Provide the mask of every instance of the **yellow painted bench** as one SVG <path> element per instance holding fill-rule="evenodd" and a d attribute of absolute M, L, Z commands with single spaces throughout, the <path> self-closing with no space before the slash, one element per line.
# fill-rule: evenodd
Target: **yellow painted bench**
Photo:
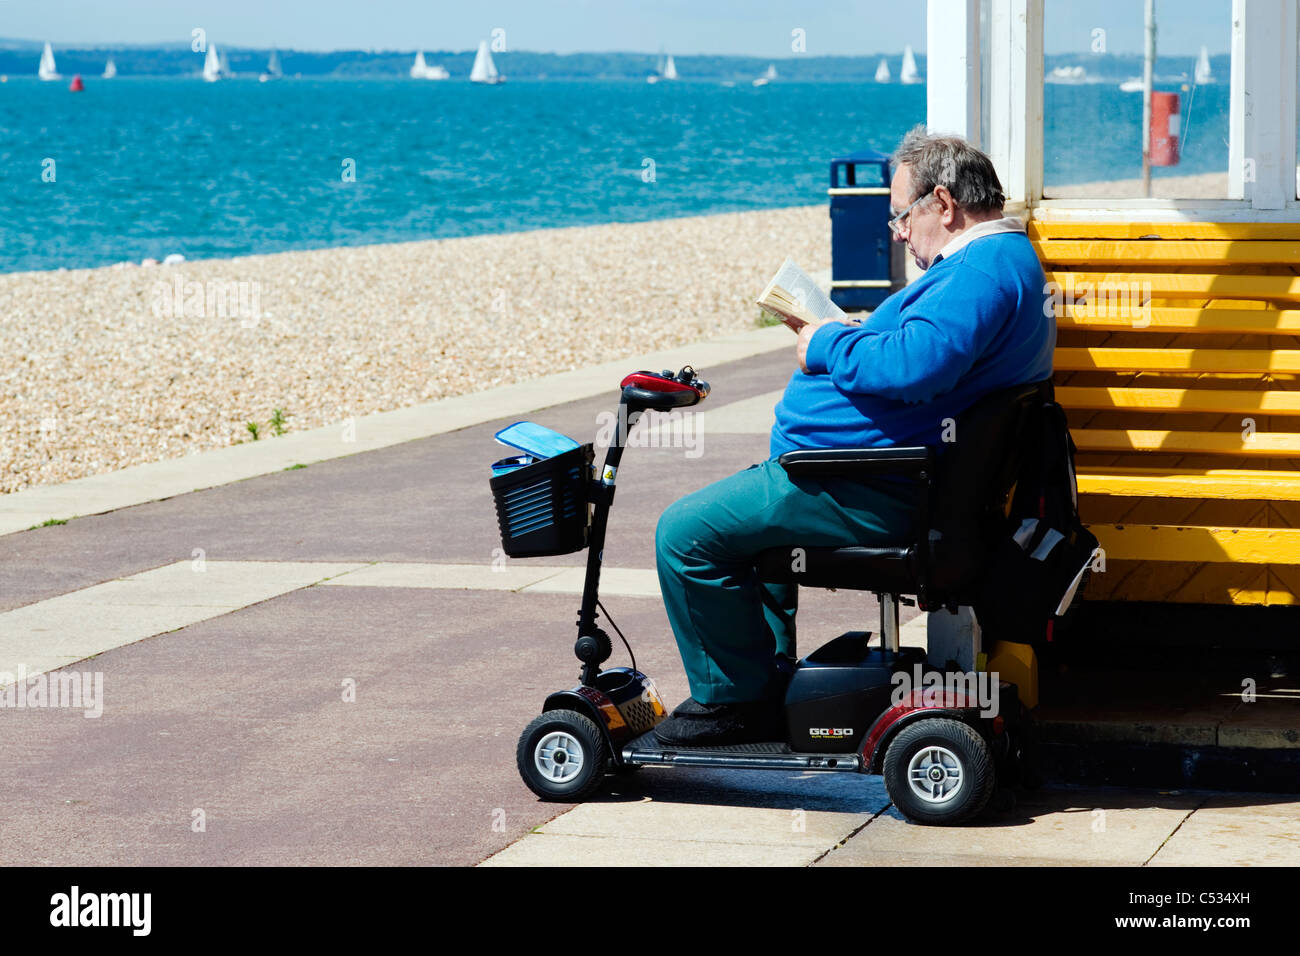
<path fill-rule="evenodd" d="M 1300 603 L 1300 223 L 1090 223 L 1032 220 L 1028 228 L 1048 280 L 1057 317 L 1056 395 L 1066 410 L 1078 450 L 1080 513 L 1105 550 L 1104 570 L 1091 576 L 1085 599 L 1225 604 L 1283 605 Z"/>

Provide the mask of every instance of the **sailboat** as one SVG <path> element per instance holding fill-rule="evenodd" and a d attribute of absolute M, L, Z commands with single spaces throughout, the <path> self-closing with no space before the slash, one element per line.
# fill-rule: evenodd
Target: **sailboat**
<path fill-rule="evenodd" d="M 892 78 L 891 72 L 886 60 L 882 58 L 877 68 L 875 75 L 875 81 L 878 83 L 889 83 Z"/>
<path fill-rule="evenodd" d="M 471 82 L 493 85 L 504 82 L 504 77 L 500 76 L 495 66 L 490 53 L 487 41 L 481 41 L 475 59 L 470 76 Z"/>
<path fill-rule="evenodd" d="M 40 80 L 45 81 L 61 80 L 61 76 L 57 71 L 53 51 L 50 43 L 46 41 L 38 69 L 38 76 Z"/>
<path fill-rule="evenodd" d="M 769 64 L 767 70 L 757 78 L 752 81 L 752 86 L 759 87 L 766 85 L 778 77 L 774 64 Z"/>
<path fill-rule="evenodd" d="M 108 79 L 115 78 L 117 75 L 117 69 L 114 60 L 110 57 L 107 61 L 102 76 L 103 78 Z"/>
<path fill-rule="evenodd" d="M 419 51 L 416 56 L 415 60 L 410 70 L 410 77 L 417 79 L 442 80 L 449 77 L 448 71 L 440 65 L 430 66 L 425 62 L 423 51 Z"/>
<path fill-rule="evenodd" d="M 1209 60 L 1207 47 L 1203 45 L 1200 49 L 1200 53 L 1195 67 L 1194 80 L 1197 85 L 1214 84 L 1216 80 L 1212 72 Z"/>
<path fill-rule="evenodd" d="M 215 45 L 209 45 L 207 51 L 203 71 L 203 78 L 209 82 L 215 82 L 222 78 L 222 73 L 220 60 Z"/>
<path fill-rule="evenodd" d="M 1055 67 L 1045 79 L 1045 82 L 1071 84 L 1085 83 L 1087 79 L 1086 68 L 1080 65 Z"/>
<path fill-rule="evenodd" d="M 672 55 L 668 55 L 665 59 L 661 54 L 656 73 L 646 78 L 647 82 L 651 84 L 657 83 L 661 80 L 676 80 L 679 78 Z M 763 85 L 757 83 L 754 85 Z"/>
<path fill-rule="evenodd" d="M 924 82 L 919 75 L 913 51 L 909 44 L 905 48 L 900 76 L 900 82 L 904 84 L 916 84 Z"/>
<path fill-rule="evenodd" d="M 273 47 L 268 62 L 266 70 L 259 76 L 259 82 L 268 82 L 268 81 L 282 78 L 283 74 L 277 50 Z"/>

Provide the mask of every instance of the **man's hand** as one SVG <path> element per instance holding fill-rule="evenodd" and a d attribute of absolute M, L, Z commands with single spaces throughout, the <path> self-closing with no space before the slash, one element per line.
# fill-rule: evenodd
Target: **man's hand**
<path fill-rule="evenodd" d="M 812 337 L 818 329 L 828 324 L 837 323 L 852 326 L 860 325 L 859 321 L 845 318 L 846 319 L 826 319 L 808 323 L 799 330 L 797 344 L 797 359 L 800 369 L 805 373 L 809 372 L 806 362 L 807 351 Z"/>

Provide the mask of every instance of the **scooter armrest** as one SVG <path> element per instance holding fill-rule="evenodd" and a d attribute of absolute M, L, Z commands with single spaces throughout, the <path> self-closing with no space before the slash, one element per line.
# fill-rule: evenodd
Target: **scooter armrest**
<path fill-rule="evenodd" d="M 878 448 L 816 449 L 791 451 L 780 456 L 778 462 L 790 477 L 841 477 L 850 478 L 868 475 L 895 475 L 907 477 L 917 477 L 930 472 L 934 454 L 928 447 L 884 447 Z"/>

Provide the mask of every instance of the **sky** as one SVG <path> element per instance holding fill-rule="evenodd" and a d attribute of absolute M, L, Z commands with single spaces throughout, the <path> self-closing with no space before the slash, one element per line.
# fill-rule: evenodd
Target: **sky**
<path fill-rule="evenodd" d="M 193 29 L 201 26 L 214 41 L 239 46 L 291 49 L 469 50 L 501 27 L 508 47 L 545 52 L 609 51 L 734 54 L 773 57 L 792 56 L 792 31 L 802 30 L 807 55 L 863 55 L 901 51 L 905 43 L 926 51 L 926 0 L 509 0 L 473 2 L 438 0 L 41 0 L 0 0 L 0 37 L 49 41 L 63 47 L 143 43 L 188 42 Z M 1046 52 L 1089 52 L 1097 28 L 1105 31 L 1107 53 L 1136 53 L 1142 50 L 1143 0 L 1046 0 Z M 1212 54 L 1228 51 L 1231 0 L 1157 0 L 1160 53 L 1193 54 L 1205 43 Z"/>

